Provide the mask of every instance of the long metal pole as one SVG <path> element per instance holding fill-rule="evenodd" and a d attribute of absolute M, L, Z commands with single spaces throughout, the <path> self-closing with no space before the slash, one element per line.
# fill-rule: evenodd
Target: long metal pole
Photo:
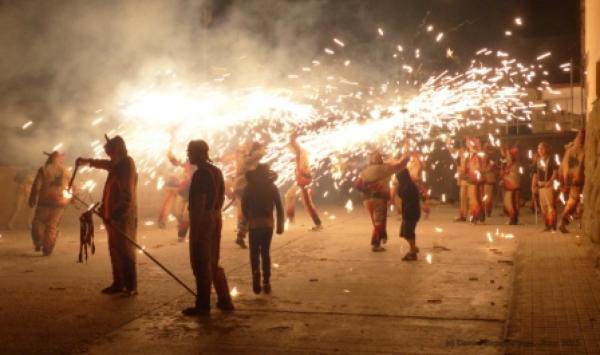
<path fill-rule="evenodd" d="M 96 208 L 91 209 L 94 214 L 103 219 L 103 222 L 118 232 L 123 238 L 139 250 L 158 266 L 170 276 L 191 294 L 195 297 L 198 295 L 187 285 L 172 272 L 141 246 L 120 229 L 114 226 L 109 220 L 105 220 Z M 91 206 L 76 195 L 73 195 L 73 198 L 85 206 L 86 206 L 89 211 Z"/>

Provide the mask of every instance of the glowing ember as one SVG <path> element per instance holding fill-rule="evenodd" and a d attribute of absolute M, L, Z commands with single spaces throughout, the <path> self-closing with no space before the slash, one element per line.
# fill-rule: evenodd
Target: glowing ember
<path fill-rule="evenodd" d="M 348 200 L 345 205 L 345 208 L 348 213 L 352 212 L 353 210 L 353 203 L 351 199 L 348 199 Z"/>
<path fill-rule="evenodd" d="M 432 254 L 428 253 L 426 256 L 426 260 L 428 264 L 432 264 Z"/>
<path fill-rule="evenodd" d="M 26 130 L 27 129 L 31 126 L 32 126 L 33 122 L 31 121 L 30 121 L 26 122 L 26 123 L 22 125 L 22 130 Z"/>
<path fill-rule="evenodd" d="M 240 294 L 237 288 L 238 287 L 233 287 L 230 292 L 231 297 L 234 298 L 235 298 Z"/>

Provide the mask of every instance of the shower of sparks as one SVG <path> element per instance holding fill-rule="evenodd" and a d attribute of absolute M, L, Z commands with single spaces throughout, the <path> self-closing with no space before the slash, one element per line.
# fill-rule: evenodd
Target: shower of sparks
<path fill-rule="evenodd" d="M 121 134 L 126 139 L 129 152 L 133 156 L 146 184 L 161 191 L 168 179 L 162 175 L 169 164 L 166 152 L 171 149 L 178 157 L 185 157 L 185 144 L 192 139 L 204 138 L 211 146 L 211 156 L 224 171 L 227 179 L 235 172 L 233 159 L 228 159 L 243 142 L 258 141 L 266 144 L 266 154 L 262 160 L 278 173 L 278 185 L 294 180 L 294 154 L 287 149 L 290 133 L 299 132 L 298 141 L 307 151 L 317 181 L 324 176 L 332 178 L 335 190 L 342 190 L 342 181 L 351 181 L 357 172 L 346 164 L 352 158 L 364 158 L 369 150 L 376 149 L 389 156 L 398 156 L 403 142 L 409 137 L 409 150 L 423 153 L 424 162 L 437 145 L 442 145 L 464 128 L 478 130 L 517 121 L 529 122 L 534 109 L 526 99 L 528 86 L 539 86 L 542 90 L 553 91 L 548 82 L 540 81 L 537 66 L 520 63 L 506 52 L 483 48 L 477 51 L 464 71 L 425 72 L 421 58 L 428 52 L 393 44 L 389 48 L 397 59 L 389 64 L 390 76 L 383 82 L 366 82 L 352 76 L 348 69 L 351 63 L 360 63 L 360 59 L 342 58 L 332 48 L 322 48 L 324 53 L 308 63 L 299 63 L 298 68 L 285 76 L 288 83 L 277 87 L 260 86 L 235 88 L 227 83 L 236 73 L 222 74 L 213 81 L 197 84 L 171 80 L 174 70 L 157 76 L 155 81 L 132 87 L 130 95 L 123 97 L 114 116 L 118 117 L 118 127 L 108 135 Z M 97 141 L 90 144 L 96 156 L 103 156 L 102 142 Z M 333 43 L 337 48 L 349 47 L 353 44 L 333 37 Z M 445 59 L 453 56 L 452 49 L 435 47 Z M 427 36 L 432 45 L 446 37 L 442 31 L 435 36 Z M 406 50 L 415 52 L 414 57 L 400 54 Z M 348 212 L 353 209 L 350 199 L 345 205 Z M 354 71 L 369 70 L 353 64 Z M 377 34 L 384 36 L 383 28 L 377 28 Z M 537 61 L 549 56 L 549 52 L 539 56 Z M 499 144 L 499 140 L 490 134 L 491 141 Z M 91 124 L 98 125 L 101 119 L 97 117 Z M 329 189 L 322 195 L 327 198 Z M 434 31 L 431 25 L 426 31 Z"/>

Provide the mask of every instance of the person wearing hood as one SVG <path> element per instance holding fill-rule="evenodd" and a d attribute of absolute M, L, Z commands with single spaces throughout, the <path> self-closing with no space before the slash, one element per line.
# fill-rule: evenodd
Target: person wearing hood
<path fill-rule="evenodd" d="M 248 234 L 248 224 L 243 214 L 241 204 L 243 193 L 247 183 L 246 178 L 246 171 L 254 170 L 266 153 L 265 147 L 261 142 L 248 141 L 240 146 L 236 153 L 236 170 L 233 184 L 234 194 L 234 201 L 236 209 L 237 225 L 237 234 L 235 242 L 242 249 L 248 248 L 245 242 L 246 235 Z"/>
<path fill-rule="evenodd" d="M 314 224 L 312 230 L 317 231 L 322 229 L 322 223 L 311 196 L 312 192 L 309 186 L 312 182 L 312 174 L 307 151 L 297 142 L 297 134 L 295 133 L 290 136 L 290 142 L 289 146 L 295 156 L 295 181 L 285 195 L 286 213 L 289 222 L 293 224 L 295 217 L 295 206 L 297 197 L 300 192 L 303 203 L 311 218 Z"/>
<path fill-rule="evenodd" d="M 128 296 L 137 295 L 136 249 L 134 245 L 129 242 L 127 238 L 136 241 L 137 229 L 137 188 L 138 176 L 134 160 L 128 154 L 124 139 L 118 135 L 109 139 L 106 135 L 105 137 L 107 141 L 103 148 L 110 159 L 97 159 L 79 158 L 75 161 L 77 166 L 84 165 L 108 171 L 107 179 L 104 187 L 100 214 L 104 221 L 108 236 L 108 243 L 112 268 L 113 283 L 101 291 L 105 294 L 123 293 Z"/>
<path fill-rule="evenodd" d="M 563 185 L 563 200 L 566 200 L 565 207 L 561 216 L 561 220 L 559 226 L 559 230 L 563 233 L 568 233 L 566 226 L 569 224 L 570 220 L 577 210 L 580 203 L 580 198 L 585 180 L 584 171 L 584 157 L 585 159 L 584 147 L 585 131 L 578 132 L 573 142 L 567 146 L 560 168 Z"/>
<path fill-rule="evenodd" d="M 59 233 L 58 228 L 69 200 L 66 195 L 67 191 L 68 175 L 64 167 L 64 153 L 54 151 L 51 153 L 45 153 L 48 157 L 45 165 L 40 168 L 37 173 L 32 186 L 29 198 L 29 206 L 35 209 L 32 225 L 31 233 L 35 251 L 42 251 L 44 256 L 50 256 L 53 250 Z"/>
<path fill-rule="evenodd" d="M 284 212 L 278 188 L 274 183 L 273 174 L 267 164 L 258 164 L 256 169 L 246 172 L 247 183 L 242 198 L 242 212 L 248 222 L 249 226 L 250 258 L 254 293 L 259 294 L 263 289 L 266 294 L 271 292 L 270 278 L 271 270 L 270 249 L 274 226 L 277 234 L 282 234 L 284 230 Z M 260 282 L 261 274 L 258 264 L 262 264 L 262 288 Z M 274 208 L 276 212 L 276 225 L 273 216 Z"/>

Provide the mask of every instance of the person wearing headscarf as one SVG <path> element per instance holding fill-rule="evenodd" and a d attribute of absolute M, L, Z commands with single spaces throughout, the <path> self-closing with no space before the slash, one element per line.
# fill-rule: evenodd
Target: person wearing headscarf
<path fill-rule="evenodd" d="M 29 206 L 35 209 L 32 225 L 31 233 L 35 251 L 42 251 L 43 255 L 47 256 L 51 255 L 54 249 L 59 232 L 58 228 L 66 207 L 69 202 L 67 194 L 68 174 L 64 167 L 64 153 L 56 151 L 50 153 L 45 153 L 48 157 L 44 166 L 39 168 L 32 186 L 29 198 Z"/>
<path fill-rule="evenodd" d="M 97 159 L 77 158 L 76 166 L 85 165 L 98 169 L 106 170 L 108 174 L 104 188 L 100 213 L 104 221 L 108 236 L 108 243 L 112 268 L 113 281 L 111 285 L 103 289 L 102 293 L 106 294 L 125 293 L 125 295 L 132 296 L 137 294 L 136 247 L 126 239 L 128 238 L 135 242 L 137 234 L 137 188 L 138 176 L 134 160 L 128 154 L 124 139 L 120 135 L 112 138 L 105 137 L 107 141 L 103 148 L 110 159 Z"/>

